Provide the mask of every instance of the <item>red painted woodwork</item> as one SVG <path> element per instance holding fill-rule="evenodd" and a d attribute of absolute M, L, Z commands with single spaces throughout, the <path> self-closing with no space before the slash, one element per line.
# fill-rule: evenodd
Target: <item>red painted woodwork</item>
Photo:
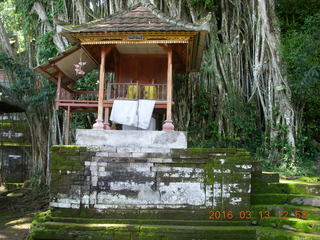
<path fill-rule="evenodd" d="M 116 78 L 118 82 L 127 83 L 133 83 L 138 82 L 140 83 L 151 84 L 153 79 L 155 83 L 162 84 L 166 84 L 167 80 L 167 60 L 166 55 L 150 55 L 128 54 L 121 54 L 117 57 L 119 57 L 119 61 L 117 61 L 117 67 L 116 74 L 119 74 Z"/>

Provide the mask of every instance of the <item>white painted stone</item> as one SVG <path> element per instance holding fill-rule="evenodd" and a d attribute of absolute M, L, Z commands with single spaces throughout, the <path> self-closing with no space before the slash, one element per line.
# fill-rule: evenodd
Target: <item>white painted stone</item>
<path fill-rule="evenodd" d="M 71 204 L 69 203 L 58 203 L 57 206 L 59 208 L 71 208 Z"/>
<path fill-rule="evenodd" d="M 116 152 L 114 153 L 109 153 L 109 157 L 118 157 L 123 158 L 128 157 L 132 157 L 132 153 L 128 152 Z"/>
<path fill-rule="evenodd" d="M 169 148 L 161 148 L 157 147 L 159 148 L 153 147 L 142 147 L 140 150 L 140 152 L 153 153 L 170 153 L 171 151 L 171 149 Z"/>
<path fill-rule="evenodd" d="M 161 203 L 164 204 L 183 204 L 196 205 L 201 205 L 205 204 L 205 193 L 203 188 L 200 183 L 194 182 L 189 182 L 183 183 L 179 182 L 173 183 L 175 182 L 171 182 L 167 185 L 162 185 L 159 187 L 159 191 L 161 196 Z"/>
<path fill-rule="evenodd" d="M 50 202 L 49 205 L 51 207 L 58 207 L 58 203 L 56 202 Z"/>
<path fill-rule="evenodd" d="M 141 152 L 141 147 L 117 147 L 117 151 L 118 153 L 129 152 Z"/>
<path fill-rule="evenodd" d="M 149 158 L 148 161 L 154 163 L 171 163 L 173 161 L 172 158 Z"/>
<path fill-rule="evenodd" d="M 94 191 L 90 194 L 89 199 L 91 205 L 97 204 L 96 203 L 97 199 L 97 193 L 98 192 Z"/>
<path fill-rule="evenodd" d="M 230 204 L 233 205 L 240 205 L 241 201 L 242 203 L 242 198 L 240 197 L 234 197 L 230 199 Z"/>
<path fill-rule="evenodd" d="M 96 176 L 92 176 L 91 178 L 91 182 L 92 186 L 97 186 L 98 177 Z"/>
<path fill-rule="evenodd" d="M 71 204 L 71 208 L 74 209 L 79 209 L 80 207 L 80 205 L 78 204 Z"/>
<path fill-rule="evenodd" d="M 219 159 L 222 166 L 224 164 L 226 160 L 224 159 Z"/>
<path fill-rule="evenodd" d="M 122 147 L 141 147 L 145 148 L 152 147 L 170 149 L 174 148 L 179 149 L 183 149 L 187 148 L 187 139 L 186 132 L 175 131 L 171 132 L 159 131 L 128 131 L 108 130 L 104 130 L 98 131 L 86 129 L 76 129 L 76 145 L 95 146 Z"/>
<path fill-rule="evenodd" d="M 98 175 L 100 177 L 104 177 L 112 175 L 110 173 L 110 172 L 103 171 L 105 172 L 99 172 Z"/>
<path fill-rule="evenodd" d="M 89 151 L 96 152 L 116 152 L 116 147 L 108 146 L 106 146 L 98 145 L 89 144 L 87 145 L 86 146 Z"/>
<path fill-rule="evenodd" d="M 292 204 L 307 205 L 313 206 L 316 207 L 320 207 L 320 197 L 297 197 L 295 198 L 294 198 L 290 201 Z"/>
<path fill-rule="evenodd" d="M 243 169 L 247 169 L 245 170 L 250 169 L 252 168 L 252 165 L 248 165 L 244 164 L 245 165 L 235 165 L 235 167 Z"/>
<path fill-rule="evenodd" d="M 98 157 L 108 157 L 109 156 L 109 152 L 97 152 L 96 155 Z"/>
<path fill-rule="evenodd" d="M 99 162 L 98 165 L 100 167 L 107 167 L 108 165 L 108 163 L 106 162 Z"/>
<path fill-rule="evenodd" d="M 90 199 L 89 195 L 83 195 L 81 201 L 82 204 L 89 204 L 90 203 Z"/>

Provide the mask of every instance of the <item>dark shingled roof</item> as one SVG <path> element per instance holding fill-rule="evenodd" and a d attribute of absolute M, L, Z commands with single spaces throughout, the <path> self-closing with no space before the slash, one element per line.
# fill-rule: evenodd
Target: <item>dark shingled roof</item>
<path fill-rule="evenodd" d="M 168 18 L 156 8 L 153 4 L 149 3 L 144 4 L 140 3 L 124 11 L 115 14 L 107 18 L 97 20 L 80 25 L 76 26 L 72 26 L 68 28 L 64 28 L 64 32 L 78 33 L 81 32 L 121 32 L 144 31 L 194 31 L 205 30 L 202 25 L 196 24 L 192 24 Z"/>

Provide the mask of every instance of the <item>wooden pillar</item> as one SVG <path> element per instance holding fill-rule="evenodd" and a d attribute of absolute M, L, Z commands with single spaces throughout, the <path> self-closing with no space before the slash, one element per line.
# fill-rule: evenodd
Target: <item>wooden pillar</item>
<path fill-rule="evenodd" d="M 111 128 L 109 122 L 109 108 L 105 108 L 105 112 L 104 125 L 104 130 L 111 130 Z"/>
<path fill-rule="evenodd" d="M 57 86 L 56 99 L 56 109 L 60 108 L 59 107 L 59 102 L 61 98 L 61 85 L 62 77 L 62 73 L 63 72 L 59 71 L 58 76 Z"/>
<path fill-rule="evenodd" d="M 65 145 L 69 145 L 70 127 L 71 110 L 71 109 L 70 105 L 69 107 L 68 105 L 67 115 L 66 128 L 65 141 Z"/>
<path fill-rule="evenodd" d="M 161 128 L 165 131 L 174 131 L 174 127 L 172 119 L 172 92 L 173 88 L 172 77 L 172 47 L 168 47 L 167 49 L 168 55 L 167 74 L 167 104 L 166 119 L 164 124 Z"/>
<path fill-rule="evenodd" d="M 103 116 L 103 111 L 104 93 L 105 71 L 105 61 L 107 53 L 108 47 L 107 49 L 104 45 L 101 50 L 101 60 L 100 67 L 99 84 L 99 88 L 98 107 L 98 116 L 96 120 L 96 122 L 93 126 L 93 129 L 99 130 L 103 130 L 104 129 Z"/>

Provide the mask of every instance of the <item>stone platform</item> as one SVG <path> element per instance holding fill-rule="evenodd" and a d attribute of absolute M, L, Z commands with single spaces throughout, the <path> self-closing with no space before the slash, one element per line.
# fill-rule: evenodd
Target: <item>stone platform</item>
<path fill-rule="evenodd" d="M 52 146 L 50 168 L 51 180 L 50 189 L 51 199 L 50 203 L 51 211 L 40 217 L 33 226 L 31 232 L 32 239 L 42 240 L 47 239 L 72 239 L 147 240 L 203 240 L 220 239 L 228 240 L 241 239 L 252 240 L 256 239 L 256 231 L 250 227 L 250 220 L 241 218 L 240 212 L 250 209 L 252 159 L 249 153 L 242 149 L 174 149 L 159 147 L 152 147 L 130 146 L 122 147 L 103 146 Z"/>
<path fill-rule="evenodd" d="M 235 215 L 234 219 L 239 218 L 239 212 L 250 207 L 251 172 L 252 162 L 250 154 L 240 149 L 182 149 L 142 148 L 59 146 L 53 146 L 51 157 L 51 190 L 52 200 L 50 205 L 56 208 L 83 209 L 90 209 L 99 212 L 122 209 L 126 210 L 161 209 L 190 210 L 204 212 L 203 220 L 208 218 L 207 209 L 231 210 Z"/>
<path fill-rule="evenodd" d="M 99 146 L 122 147 L 152 148 L 175 149 L 183 149 L 187 148 L 187 136 L 186 132 L 176 131 L 169 132 L 161 131 L 144 131 L 130 130 L 126 131 L 122 130 L 99 130 L 77 129 L 76 132 L 76 144 L 83 146 Z"/>

